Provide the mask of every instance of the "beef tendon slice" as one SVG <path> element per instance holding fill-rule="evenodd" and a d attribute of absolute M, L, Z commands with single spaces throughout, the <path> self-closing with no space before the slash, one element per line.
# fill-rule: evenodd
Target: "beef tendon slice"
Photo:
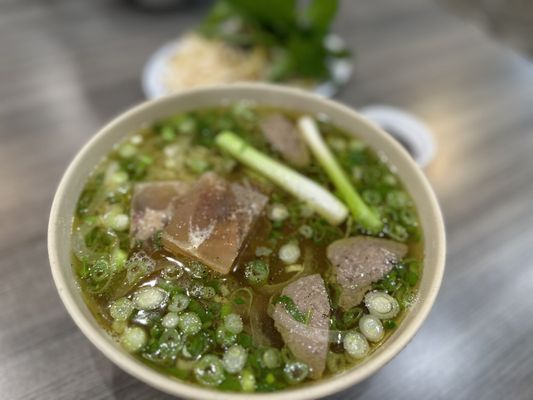
<path fill-rule="evenodd" d="M 236 183 L 231 183 L 212 173 L 205 173 L 194 185 L 187 194 L 176 199 L 172 206 L 172 218 L 164 230 L 162 237 L 163 246 L 172 253 L 188 255 L 201 261 L 215 271 L 224 274 L 229 273 L 255 222 L 269 199 L 255 189 Z"/>

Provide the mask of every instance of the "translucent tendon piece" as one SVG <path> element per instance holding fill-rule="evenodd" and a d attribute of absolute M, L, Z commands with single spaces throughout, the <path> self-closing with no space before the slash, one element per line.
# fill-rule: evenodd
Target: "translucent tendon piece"
<path fill-rule="evenodd" d="M 174 201 L 172 209 L 173 217 L 164 230 L 162 237 L 163 246 L 172 253 L 179 254 L 186 254 L 198 259 L 216 272 L 224 274 L 229 273 L 240 250 L 258 217 L 267 203 L 268 198 L 254 189 L 235 183 L 231 183 L 212 173 L 205 173 L 188 193 Z"/>
<path fill-rule="evenodd" d="M 178 181 L 170 181 L 166 182 L 154 182 L 140 183 L 135 186 L 132 199 L 130 233 L 132 238 L 143 241 L 149 239 L 158 231 L 164 228 L 170 217 L 170 205 L 172 200 L 183 195 L 189 188 L 189 184 Z"/>

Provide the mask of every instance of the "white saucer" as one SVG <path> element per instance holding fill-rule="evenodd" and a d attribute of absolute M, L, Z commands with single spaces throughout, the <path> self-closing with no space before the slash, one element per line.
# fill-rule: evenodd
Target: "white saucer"
<path fill-rule="evenodd" d="M 424 124 L 421 120 L 414 115 L 401 109 L 385 105 L 371 105 L 359 109 L 359 112 L 388 132 L 400 142 L 413 157 L 420 167 L 426 167 L 433 159 L 436 153 L 436 144 L 432 133 L 428 126 Z"/>

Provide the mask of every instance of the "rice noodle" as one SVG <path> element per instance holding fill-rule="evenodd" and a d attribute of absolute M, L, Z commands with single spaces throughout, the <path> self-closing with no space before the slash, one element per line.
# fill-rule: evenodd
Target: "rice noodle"
<path fill-rule="evenodd" d="M 242 81 L 250 81 L 263 80 L 266 74 L 267 58 L 264 50 L 257 48 L 247 51 L 228 45 L 218 40 L 211 40 L 195 34 L 189 34 L 181 41 L 179 49 L 169 61 L 166 73 L 163 77 L 163 84 L 169 93 L 177 92 L 183 90 L 201 86 Z"/>

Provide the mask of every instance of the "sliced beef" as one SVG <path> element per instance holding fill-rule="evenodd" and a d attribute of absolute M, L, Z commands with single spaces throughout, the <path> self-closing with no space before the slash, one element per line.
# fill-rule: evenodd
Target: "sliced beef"
<path fill-rule="evenodd" d="M 280 114 L 273 114 L 263 118 L 260 122 L 260 128 L 265 137 L 272 147 L 281 154 L 283 158 L 291 164 L 297 167 L 306 167 L 310 162 L 310 154 L 296 126 L 287 118 Z"/>
<path fill-rule="evenodd" d="M 320 274 L 314 274 L 299 279 L 283 288 L 282 294 L 291 298 L 301 312 L 307 314 L 310 309 L 311 317 L 307 325 L 296 321 L 286 310 L 284 304 L 276 304 L 272 316 L 276 327 L 282 336 L 285 343 L 297 359 L 307 364 L 311 368 L 310 376 L 314 379 L 319 379 L 324 372 L 328 350 L 330 306 L 324 282 Z"/>
<path fill-rule="evenodd" d="M 131 237 L 143 241 L 151 238 L 157 231 L 162 230 L 170 218 L 170 206 L 172 201 L 176 198 L 184 194 L 189 188 L 189 184 L 178 181 L 165 181 L 163 182 L 156 182 L 140 183 L 135 186 L 132 199 L 131 216 Z"/>
<path fill-rule="evenodd" d="M 360 303 L 364 295 L 369 289 L 371 284 L 383 278 L 393 267 L 399 261 L 405 256 L 408 250 L 407 245 L 390 240 L 363 236 L 357 236 L 338 240 L 329 245 L 327 249 L 327 256 L 333 266 L 333 270 L 337 283 L 343 289 L 338 304 L 346 310 Z"/>
<path fill-rule="evenodd" d="M 219 177 L 213 173 L 205 173 L 188 193 L 174 201 L 172 207 L 172 218 L 164 230 L 162 237 L 163 246 L 168 250 L 176 254 L 186 254 L 198 259 L 217 272 L 225 274 L 229 272 L 256 220 L 266 205 L 268 198 L 256 190 L 236 183 L 231 183 Z"/>

